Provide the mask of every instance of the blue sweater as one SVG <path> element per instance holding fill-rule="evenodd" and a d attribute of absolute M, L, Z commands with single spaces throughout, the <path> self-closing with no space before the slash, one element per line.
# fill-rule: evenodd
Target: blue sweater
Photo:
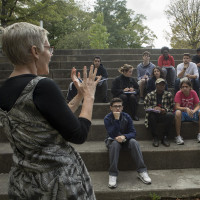
<path fill-rule="evenodd" d="M 105 116 L 104 120 L 104 124 L 107 131 L 107 138 L 110 137 L 113 139 L 118 136 L 123 135 L 128 139 L 135 138 L 136 136 L 136 131 L 134 127 L 133 122 L 131 118 L 127 113 L 123 112 L 121 112 L 119 120 L 115 120 L 114 116 L 112 112 L 111 112 Z"/>

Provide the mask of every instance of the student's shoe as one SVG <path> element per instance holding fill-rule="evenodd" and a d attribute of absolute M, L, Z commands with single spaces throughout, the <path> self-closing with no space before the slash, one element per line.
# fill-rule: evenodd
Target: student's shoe
<path fill-rule="evenodd" d="M 135 116 L 134 116 L 131 118 L 135 121 L 139 121 L 139 117 Z"/>
<path fill-rule="evenodd" d="M 197 138 L 199 144 L 200 142 L 200 133 L 198 133 Z"/>
<path fill-rule="evenodd" d="M 175 136 L 175 140 L 176 144 L 181 145 L 185 144 L 184 143 L 184 142 L 181 136 L 177 136 L 176 138 Z"/>
<path fill-rule="evenodd" d="M 163 141 L 161 141 L 164 146 L 169 147 L 170 145 L 169 141 L 167 137 L 168 136 L 164 136 L 162 140 Z"/>
<path fill-rule="evenodd" d="M 144 103 L 144 97 L 140 97 L 139 103 Z"/>
<path fill-rule="evenodd" d="M 151 144 L 155 147 L 158 147 L 159 145 L 159 141 L 157 137 L 154 137 L 153 139 L 153 143 Z"/>
<path fill-rule="evenodd" d="M 143 183 L 147 184 L 151 184 L 151 178 L 149 177 L 147 172 L 145 170 L 144 172 L 138 173 L 138 177 Z"/>
<path fill-rule="evenodd" d="M 108 187 L 111 188 L 116 188 L 117 186 L 117 176 L 113 176 L 109 175 L 109 182 Z"/>

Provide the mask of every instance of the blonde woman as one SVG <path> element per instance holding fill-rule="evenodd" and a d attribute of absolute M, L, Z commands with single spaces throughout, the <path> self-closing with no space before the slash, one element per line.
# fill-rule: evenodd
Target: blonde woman
<path fill-rule="evenodd" d="M 133 120 L 138 121 L 139 121 L 139 119 L 136 114 L 137 112 L 138 103 L 139 87 L 138 83 L 135 80 L 132 76 L 133 70 L 133 66 L 126 64 L 123 65 L 123 66 L 118 69 L 118 70 L 121 74 L 120 76 L 116 77 L 112 83 L 111 93 L 113 94 L 113 97 L 118 97 L 122 99 L 123 100 L 124 110 L 126 112 L 130 114 Z"/>

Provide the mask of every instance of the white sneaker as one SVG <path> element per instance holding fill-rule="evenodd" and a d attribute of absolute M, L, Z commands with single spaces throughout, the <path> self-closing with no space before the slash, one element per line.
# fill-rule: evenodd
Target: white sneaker
<path fill-rule="evenodd" d="M 197 138 L 199 144 L 200 142 L 200 133 L 198 133 Z"/>
<path fill-rule="evenodd" d="M 151 184 L 151 178 L 149 177 L 147 172 L 145 171 L 141 173 L 138 173 L 138 177 L 143 183 L 147 184 Z"/>
<path fill-rule="evenodd" d="M 175 140 L 176 144 L 181 145 L 185 144 L 184 143 L 184 142 L 181 136 L 177 136 L 176 138 L 175 136 Z"/>
<path fill-rule="evenodd" d="M 117 178 L 118 177 L 114 176 L 109 175 L 109 182 L 108 187 L 111 188 L 116 188 L 117 186 Z"/>

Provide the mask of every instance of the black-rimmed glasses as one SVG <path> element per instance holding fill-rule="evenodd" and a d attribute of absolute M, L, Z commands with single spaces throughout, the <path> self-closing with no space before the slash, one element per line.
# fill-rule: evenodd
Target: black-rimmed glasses
<path fill-rule="evenodd" d="M 121 108 L 123 106 L 121 105 L 114 105 L 111 107 L 117 108 Z"/>

